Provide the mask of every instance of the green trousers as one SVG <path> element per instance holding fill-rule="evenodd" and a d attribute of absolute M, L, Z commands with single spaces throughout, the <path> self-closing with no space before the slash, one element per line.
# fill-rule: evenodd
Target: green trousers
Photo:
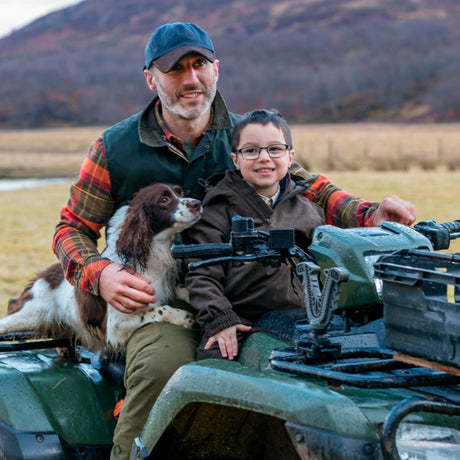
<path fill-rule="evenodd" d="M 199 340 L 199 331 L 187 329 L 167 323 L 152 323 L 144 326 L 133 333 L 127 344 L 125 378 L 126 394 L 114 434 L 114 445 L 111 452 L 111 460 L 128 460 L 133 440 L 140 434 L 153 405 L 160 392 L 173 373 L 181 366 L 195 359 L 195 350 Z"/>

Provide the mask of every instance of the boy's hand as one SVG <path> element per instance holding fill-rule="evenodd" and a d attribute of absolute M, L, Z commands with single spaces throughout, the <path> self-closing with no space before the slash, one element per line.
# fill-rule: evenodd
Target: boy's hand
<path fill-rule="evenodd" d="M 208 349 L 216 342 L 218 343 L 221 354 L 223 358 L 229 358 L 227 359 L 232 360 L 237 356 L 238 352 L 238 348 L 237 331 L 248 332 L 251 330 L 251 327 L 246 325 L 238 324 L 227 328 L 221 331 L 210 337 L 206 344 L 204 348 Z"/>

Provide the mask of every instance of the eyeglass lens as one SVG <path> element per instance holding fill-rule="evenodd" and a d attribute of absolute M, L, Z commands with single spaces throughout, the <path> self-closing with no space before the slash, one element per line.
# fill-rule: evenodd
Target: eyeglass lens
<path fill-rule="evenodd" d="M 239 151 L 245 159 L 256 159 L 259 157 L 262 150 L 266 150 L 270 157 L 273 158 L 284 156 L 289 147 L 287 144 L 274 144 L 264 147 L 252 146 L 239 149 Z"/>

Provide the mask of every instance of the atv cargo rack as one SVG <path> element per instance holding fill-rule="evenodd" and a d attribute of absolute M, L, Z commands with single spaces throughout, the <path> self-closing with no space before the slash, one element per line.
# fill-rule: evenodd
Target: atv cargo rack
<path fill-rule="evenodd" d="M 460 366 L 460 255 L 440 254 L 422 250 L 404 250 L 381 257 L 375 267 L 375 276 L 383 280 L 384 319 L 386 340 L 385 348 L 367 346 L 358 348 L 345 345 L 360 334 L 345 333 L 340 336 L 326 330 L 328 325 L 324 325 L 320 334 L 301 324 L 296 325 L 298 332 L 307 331 L 300 335 L 294 346 L 275 350 L 270 357 L 270 364 L 273 369 L 298 375 L 324 379 L 333 384 L 345 384 L 365 388 L 381 388 L 460 384 L 460 372 L 446 372 L 447 366 L 428 367 L 402 360 L 400 351 L 451 366 Z M 325 295 L 318 291 L 317 297 Z M 449 302 L 450 296 L 456 303 Z M 336 308 L 330 304 L 329 309 Z M 304 273 L 303 280 L 307 277 Z"/>
<path fill-rule="evenodd" d="M 460 377 L 442 371 L 415 366 L 396 360 L 395 351 L 375 348 L 364 348 L 343 350 L 338 358 L 328 363 L 319 363 L 307 357 L 299 348 L 289 347 L 275 350 L 270 357 L 271 367 L 276 370 L 307 377 L 314 377 L 325 380 L 332 384 L 342 384 L 356 386 L 362 388 L 387 388 L 460 384 Z"/>
<path fill-rule="evenodd" d="M 383 280 L 382 296 L 384 307 L 384 321 L 386 332 L 386 345 L 393 349 L 448 365 L 460 367 L 460 254 L 445 254 L 419 250 L 403 250 L 382 257 L 375 266 L 375 275 Z"/>

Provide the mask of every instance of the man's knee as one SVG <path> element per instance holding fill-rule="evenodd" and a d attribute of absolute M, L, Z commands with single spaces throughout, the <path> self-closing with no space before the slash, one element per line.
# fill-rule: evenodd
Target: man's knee
<path fill-rule="evenodd" d="M 114 436 L 114 445 L 110 459 L 115 460 L 127 458 L 134 438 L 140 433 L 152 406 L 165 384 L 171 376 L 180 366 L 194 360 L 195 350 L 198 343 L 198 332 L 165 323 L 151 323 L 137 330 L 131 337 L 127 345 L 125 377 L 125 384 L 127 391 Z"/>
<path fill-rule="evenodd" d="M 137 330 L 131 337 L 128 343 L 127 352 L 126 378 L 128 380 L 131 375 L 138 379 L 155 380 L 165 383 L 176 369 L 185 364 L 194 360 L 198 337 L 198 332 L 183 328 L 167 323 L 151 323 Z"/>

